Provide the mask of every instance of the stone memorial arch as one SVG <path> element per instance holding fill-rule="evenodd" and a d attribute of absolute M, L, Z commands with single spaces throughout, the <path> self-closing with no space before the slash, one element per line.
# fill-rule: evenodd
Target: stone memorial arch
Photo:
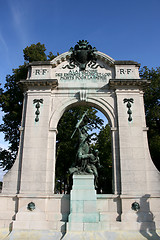
<path fill-rule="evenodd" d="M 160 212 L 159 208 L 160 200 L 160 174 L 154 165 L 150 156 L 147 138 L 147 130 L 145 118 L 143 95 L 145 88 L 149 85 L 148 81 L 139 77 L 139 63 L 132 61 L 116 61 L 107 55 L 98 51 L 90 46 L 86 41 L 80 41 L 77 45 L 68 52 L 61 54 L 51 61 L 39 62 L 34 62 L 29 64 L 27 80 L 20 80 L 24 90 L 24 100 L 21 127 L 20 128 L 20 141 L 19 150 L 16 161 L 12 168 L 4 177 L 2 193 L 0 195 L 0 229 L 8 229 L 11 225 L 11 235 L 21 231 L 42 230 L 53 231 L 53 239 L 60 239 L 61 234 L 67 231 L 66 225 L 70 211 L 69 202 L 69 195 L 54 194 L 56 154 L 56 145 L 57 125 L 64 112 L 71 107 L 79 105 L 86 105 L 95 107 L 103 113 L 107 118 L 111 127 L 113 174 L 113 194 L 105 195 L 97 194 L 97 209 L 99 216 L 100 227 L 98 231 L 109 232 L 109 231 L 116 232 L 122 230 L 128 232 L 135 231 L 137 239 L 141 239 L 139 234 L 147 229 L 141 225 L 150 226 L 154 233 L 156 233 L 155 225 L 160 230 Z M 88 54 L 85 60 L 78 56 L 81 51 Z M 87 225 L 84 225 L 82 232 L 87 232 Z M 152 212 L 155 218 L 151 220 L 149 212 Z M 145 208 L 146 201 L 149 207 Z"/>

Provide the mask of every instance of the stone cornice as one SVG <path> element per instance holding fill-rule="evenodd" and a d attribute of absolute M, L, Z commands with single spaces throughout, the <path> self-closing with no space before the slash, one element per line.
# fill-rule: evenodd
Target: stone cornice
<path fill-rule="evenodd" d="M 106 54 L 99 51 L 96 51 L 95 54 L 97 58 L 98 59 L 107 63 L 110 65 L 134 65 L 138 67 L 140 67 L 140 64 L 137 62 L 130 60 L 115 60 Z M 36 61 L 29 63 L 28 62 L 28 66 L 32 66 L 47 65 L 52 65 L 53 68 L 57 67 L 59 64 L 69 59 L 71 55 L 71 52 L 69 51 L 64 53 L 63 53 L 56 57 L 51 61 Z"/>
<path fill-rule="evenodd" d="M 24 89 L 28 89 L 30 87 L 35 87 L 46 86 L 50 86 L 52 89 L 58 86 L 58 80 L 56 79 L 37 79 L 39 80 L 35 79 L 35 80 L 33 79 L 31 80 L 22 80 L 19 82 L 20 86 Z"/>
<path fill-rule="evenodd" d="M 106 54 L 102 53 L 103 52 L 96 51 L 95 54 L 97 58 L 98 59 L 107 63 L 111 66 L 115 64 L 115 60 Z"/>
<path fill-rule="evenodd" d="M 33 66 L 46 65 L 51 65 L 51 62 L 49 61 L 35 61 L 27 64 L 29 65 L 27 66 Z"/>
<path fill-rule="evenodd" d="M 50 63 L 51 64 L 53 68 L 57 67 L 59 64 L 69 59 L 72 53 L 69 51 L 67 52 L 66 52 L 60 55 L 53 59 Z M 95 54 L 97 58 L 98 59 L 107 63 L 111 66 L 112 65 L 114 65 L 115 60 L 109 56 L 101 52 L 97 51 L 96 50 Z"/>
<path fill-rule="evenodd" d="M 109 82 L 109 86 L 113 88 L 115 88 L 119 86 L 138 86 L 143 88 L 147 87 L 150 83 L 151 82 L 145 79 L 110 79 Z"/>
<path fill-rule="evenodd" d="M 134 66 L 141 67 L 139 66 L 142 65 L 137 62 L 129 60 L 117 60 L 113 63 L 116 65 L 136 65 Z"/>
<path fill-rule="evenodd" d="M 63 53 L 53 59 L 50 63 L 51 64 L 53 68 L 57 67 L 59 64 L 69 59 L 71 55 L 71 52 L 68 51 L 68 52 Z"/>

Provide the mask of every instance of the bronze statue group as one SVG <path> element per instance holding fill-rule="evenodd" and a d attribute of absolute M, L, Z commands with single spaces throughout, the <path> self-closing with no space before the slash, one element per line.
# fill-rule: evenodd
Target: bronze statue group
<path fill-rule="evenodd" d="M 77 130 L 79 134 L 79 143 L 77 152 L 76 157 L 75 163 L 73 164 L 69 170 L 69 172 L 71 175 L 76 174 L 93 174 L 95 178 L 95 188 L 97 188 L 98 176 L 98 168 L 102 168 L 101 167 L 98 155 L 98 151 L 96 148 L 95 150 L 91 149 L 90 144 L 90 135 L 88 134 L 88 130 L 87 126 L 88 120 L 87 114 L 88 110 L 87 110 L 78 122 L 74 131 L 71 137 L 71 139 Z"/>

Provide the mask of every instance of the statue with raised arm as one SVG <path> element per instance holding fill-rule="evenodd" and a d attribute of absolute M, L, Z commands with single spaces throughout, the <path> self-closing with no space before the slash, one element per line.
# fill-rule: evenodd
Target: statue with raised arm
<path fill-rule="evenodd" d="M 98 150 L 91 150 L 89 143 L 90 141 L 90 136 L 88 133 L 88 129 L 87 127 L 88 119 L 87 115 L 88 109 L 82 116 L 80 120 L 79 120 L 73 133 L 71 137 L 71 139 L 77 130 L 79 134 L 79 143 L 75 162 L 73 166 L 69 169 L 70 174 L 76 173 L 77 174 L 93 174 L 95 177 L 95 186 L 97 189 L 97 185 L 98 173 L 97 168 L 101 167 L 99 160 L 98 154 Z"/>

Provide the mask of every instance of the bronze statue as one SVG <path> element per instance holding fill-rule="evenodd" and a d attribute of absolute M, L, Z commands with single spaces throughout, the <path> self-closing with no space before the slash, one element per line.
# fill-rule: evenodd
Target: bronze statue
<path fill-rule="evenodd" d="M 89 143 L 90 141 L 90 135 L 88 134 L 88 130 L 87 125 L 88 119 L 87 114 L 88 110 L 87 110 L 78 122 L 74 131 L 71 137 L 71 139 L 77 130 L 78 130 L 79 134 L 79 143 L 77 152 L 76 156 L 76 160 L 75 162 L 69 170 L 70 174 L 76 173 L 77 174 L 93 174 L 95 177 L 95 187 L 97 188 L 98 173 L 97 169 L 101 167 L 98 155 L 98 150 L 92 150 Z"/>

